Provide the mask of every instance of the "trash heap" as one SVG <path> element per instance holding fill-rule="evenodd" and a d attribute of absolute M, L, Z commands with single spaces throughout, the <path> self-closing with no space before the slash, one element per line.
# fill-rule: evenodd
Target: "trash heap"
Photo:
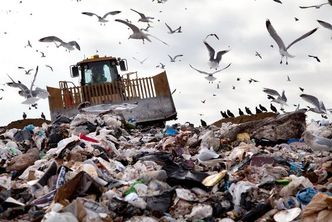
<path fill-rule="evenodd" d="M 71 119 L 61 116 L 51 124 L 43 124 L 40 128 L 29 124 L 22 129 L 9 129 L 0 136 L 0 221 L 64 221 L 68 222 L 83 221 L 165 221 L 220 221 L 224 222 L 237 221 L 332 221 L 332 159 L 329 151 L 315 152 L 301 139 L 302 133 L 308 128 L 327 138 L 332 138 L 332 126 L 328 124 L 322 125 L 315 122 L 305 125 L 305 113 L 297 112 L 262 121 L 239 124 L 224 123 L 220 126 L 196 127 L 190 123 L 173 125 L 164 128 L 152 127 L 137 128 L 119 116 L 108 114 L 101 115 L 82 113 Z"/>

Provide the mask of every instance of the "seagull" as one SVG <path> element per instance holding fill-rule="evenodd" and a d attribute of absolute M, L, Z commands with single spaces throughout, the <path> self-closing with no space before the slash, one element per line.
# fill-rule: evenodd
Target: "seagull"
<path fill-rule="evenodd" d="M 24 69 L 24 71 L 26 75 L 30 75 L 32 73 L 30 72 L 34 70 L 32 69 L 28 69 L 27 71 L 24 67 L 20 66 L 19 65 L 18 69 Z"/>
<path fill-rule="evenodd" d="M 205 37 L 205 41 L 209 36 L 214 36 L 218 41 L 219 39 L 219 38 L 217 34 L 213 33 L 209 34 Z"/>
<path fill-rule="evenodd" d="M 228 108 L 226 112 L 228 116 L 234 118 L 235 117 L 233 113 L 232 113 Z"/>
<path fill-rule="evenodd" d="M 215 68 L 217 70 L 218 67 L 223 55 L 228 52 L 230 51 L 228 50 L 224 50 L 217 52 L 216 58 L 215 55 L 215 50 L 205 41 L 203 41 L 203 42 L 207 48 L 209 53 L 209 61 L 210 69 Z"/>
<path fill-rule="evenodd" d="M 244 112 L 239 108 L 238 107 L 239 113 L 240 116 L 244 115 Z"/>
<path fill-rule="evenodd" d="M 156 68 L 160 67 L 161 69 L 165 69 L 165 65 L 162 63 L 161 63 L 155 67 L 158 67 Z"/>
<path fill-rule="evenodd" d="M 65 48 L 66 48 L 66 50 L 70 51 L 75 49 L 75 48 L 79 50 L 80 50 L 80 48 L 79 44 L 75 41 L 64 42 L 64 41 L 59 38 L 55 36 L 48 36 L 43 38 L 42 38 L 38 41 L 43 42 L 54 42 L 58 48 L 59 47 L 61 46 Z M 58 46 L 56 43 L 57 41 L 59 44 Z"/>
<path fill-rule="evenodd" d="M 207 127 L 207 124 L 204 120 L 200 119 L 200 120 L 202 127 Z"/>
<path fill-rule="evenodd" d="M 263 106 L 260 104 L 259 103 L 259 107 L 262 111 L 267 112 L 267 109 Z"/>
<path fill-rule="evenodd" d="M 41 114 L 41 118 L 44 120 L 46 120 L 46 118 L 43 112 Z"/>
<path fill-rule="evenodd" d="M 200 101 L 204 104 L 206 101 L 207 100 L 202 100 Z"/>
<path fill-rule="evenodd" d="M 82 12 L 82 14 L 90 16 L 96 16 L 98 19 L 98 23 L 99 21 L 102 26 L 104 23 L 104 26 L 106 22 L 108 22 L 108 20 L 106 20 L 106 17 L 109 15 L 115 15 L 121 13 L 121 11 L 112 11 L 108 12 L 102 16 L 102 17 L 94 13 L 90 12 Z"/>
<path fill-rule="evenodd" d="M 229 64 L 225 67 L 223 68 L 210 73 L 203 71 L 199 70 L 195 68 L 191 65 L 189 64 L 190 67 L 200 73 L 203 74 L 208 75 L 205 77 L 209 82 L 209 83 L 214 81 L 217 79 L 213 76 L 216 72 L 217 73 L 228 68 L 229 66 L 230 68 L 231 63 Z"/>
<path fill-rule="evenodd" d="M 299 88 L 303 93 L 304 89 L 305 88 L 300 87 Z"/>
<path fill-rule="evenodd" d="M 173 29 L 165 22 L 166 27 L 170 30 L 169 31 L 168 33 L 170 34 L 179 33 L 183 32 L 181 30 L 181 26 L 177 27 L 179 28 Z"/>
<path fill-rule="evenodd" d="M 177 54 L 179 55 L 174 55 L 176 56 L 172 57 L 169 55 L 167 56 L 170 58 L 170 62 L 176 62 L 176 58 L 184 56 L 181 54 Z M 181 61 L 181 60 L 180 59 L 180 61 Z"/>
<path fill-rule="evenodd" d="M 314 8 L 318 9 L 325 5 L 330 4 L 330 5 L 332 4 L 328 2 L 326 3 L 318 4 L 318 5 L 304 6 L 299 6 L 299 8 L 303 9 Z"/>
<path fill-rule="evenodd" d="M 142 28 L 139 30 L 144 31 L 148 32 L 148 31 L 152 26 L 148 23 L 146 28 Z"/>
<path fill-rule="evenodd" d="M 332 30 L 332 24 L 329 23 L 321 20 L 317 20 L 318 23 L 325 28 L 326 28 L 330 30 Z"/>
<path fill-rule="evenodd" d="M 128 26 L 132 29 L 133 33 L 133 34 L 130 35 L 129 38 L 136 39 L 142 39 L 144 45 L 144 41 L 145 39 L 150 42 L 152 42 L 151 41 L 148 36 L 150 36 L 160 41 L 166 45 L 168 45 L 167 43 L 150 34 L 145 33 L 141 31 L 138 27 L 132 24 L 120 19 L 115 19 L 115 21 L 122 23 Z"/>
<path fill-rule="evenodd" d="M 28 42 L 26 46 L 25 45 L 25 49 L 27 47 L 33 48 L 32 47 L 30 40 L 28 40 Z"/>
<path fill-rule="evenodd" d="M 255 56 L 258 56 L 261 60 L 262 58 L 261 54 L 256 51 L 255 54 Z"/>
<path fill-rule="evenodd" d="M 53 73 L 53 68 L 49 65 L 46 64 L 45 66 L 48 67 Z"/>
<path fill-rule="evenodd" d="M 142 22 L 147 22 L 147 23 L 151 22 L 150 19 L 155 19 L 152 17 L 145 16 L 145 14 L 139 12 L 133 9 L 129 9 L 139 14 L 141 18 L 137 21 Z"/>
<path fill-rule="evenodd" d="M 319 58 L 317 56 L 309 55 L 307 56 L 315 59 L 316 59 L 317 62 L 321 62 Z"/>
<path fill-rule="evenodd" d="M 272 100 L 272 102 L 278 103 L 282 105 L 286 105 L 287 99 L 285 95 L 285 91 L 283 89 L 282 94 L 281 96 L 276 90 L 268 88 L 264 88 L 263 91 L 264 92 L 268 94 Z M 277 98 L 276 99 L 272 96 L 277 96 Z"/>
<path fill-rule="evenodd" d="M 306 130 L 303 134 L 304 142 L 314 151 L 332 151 L 332 140 L 324 137 L 320 136 L 314 134 L 313 131 Z"/>
<path fill-rule="evenodd" d="M 300 97 L 307 102 L 312 103 L 310 104 L 314 105 L 314 108 L 309 108 L 309 112 L 310 111 L 320 114 L 326 114 L 327 112 L 327 111 L 323 102 L 318 100 L 318 98 L 314 96 L 306 94 L 301 94 Z"/>
<path fill-rule="evenodd" d="M 137 61 L 141 64 L 142 64 L 149 58 L 147 57 L 141 61 L 134 57 L 132 57 L 133 59 Z"/>
<path fill-rule="evenodd" d="M 22 116 L 24 120 L 27 118 L 27 115 L 24 111 Z"/>
<path fill-rule="evenodd" d="M 42 89 L 38 87 L 36 87 L 33 91 L 34 84 L 38 71 L 38 65 L 35 70 L 36 70 L 34 76 L 33 80 L 31 84 L 30 89 L 25 85 L 20 82 L 21 81 L 15 82 L 8 74 L 8 77 L 13 81 L 6 84 L 8 85 L 8 86 L 20 89 L 19 94 L 20 95 L 27 99 L 21 103 L 24 104 L 35 104 L 40 98 L 44 99 L 48 97 L 48 93 L 47 90 Z"/>
<path fill-rule="evenodd" d="M 300 20 L 296 17 L 294 17 L 295 22 L 296 21 L 298 21 Z"/>
<path fill-rule="evenodd" d="M 286 57 L 286 64 L 288 64 L 288 57 L 291 58 L 296 57 L 290 54 L 289 54 L 287 50 L 294 44 L 316 32 L 318 28 L 316 28 L 306 33 L 295 40 L 286 47 L 283 41 L 279 36 L 273 27 L 270 21 L 271 20 L 266 20 L 266 27 L 268 31 L 271 36 L 276 42 L 279 48 L 279 52 L 281 56 L 280 64 L 282 64 L 282 58 L 285 57 Z"/>
<path fill-rule="evenodd" d="M 290 83 L 291 80 L 288 74 L 287 77 L 287 81 L 289 81 Z"/>
<path fill-rule="evenodd" d="M 249 84 L 253 82 L 259 82 L 259 81 L 251 78 L 247 81 L 249 81 Z"/>
<path fill-rule="evenodd" d="M 245 107 L 245 110 L 248 115 L 252 115 L 252 113 L 248 107 Z"/>

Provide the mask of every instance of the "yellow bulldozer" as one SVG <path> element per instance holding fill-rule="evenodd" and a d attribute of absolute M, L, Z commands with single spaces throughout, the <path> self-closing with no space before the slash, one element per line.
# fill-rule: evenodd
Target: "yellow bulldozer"
<path fill-rule="evenodd" d="M 127 60 L 110 56 L 102 57 L 95 55 L 76 63 L 78 64 L 70 66 L 72 78 L 80 77 L 80 85 L 76 86 L 72 81 L 59 81 L 59 88 L 47 87 L 49 95 L 49 104 L 51 120 L 55 120 L 58 115 L 64 115 L 71 117 L 75 115 L 81 111 L 80 104 L 89 104 L 88 107 L 83 108 L 84 111 L 97 113 L 113 110 L 111 111 L 120 112 L 126 120 L 133 120 L 138 124 L 164 122 L 167 120 L 176 119 L 177 115 L 172 96 L 170 90 L 167 76 L 165 71 L 151 77 L 138 78 L 137 72 L 131 73 L 126 73 L 120 76 L 118 69 L 118 65 L 121 71 L 127 71 Z"/>

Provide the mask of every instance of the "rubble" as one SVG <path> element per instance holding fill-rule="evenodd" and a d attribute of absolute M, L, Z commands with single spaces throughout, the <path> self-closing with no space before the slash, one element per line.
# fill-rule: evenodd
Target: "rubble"
<path fill-rule="evenodd" d="M 332 124 L 305 123 L 305 116 L 301 111 L 238 124 L 224 123 L 220 126 L 195 127 L 191 124 L 177 124 L 163 128 L 153 126 L 141 128 L 126 123 L 123 117 L 110 113 L 96 114 L 80 113 L 73 119 L 59 117 L 54 123 L 46 123 L 36 126 L 29 124 L 21 128 L 6 129 L 0 136 L 0 220 L 39 221 L 202 221 L 290 221 L 298 220 L 309 221 L 330 221 L 332 197 L 332 157 L 330 152 L 313 150 L 303 139 L 304 132 L 309 131 L 317 136 L 330 139 L 332 132 Z"/>

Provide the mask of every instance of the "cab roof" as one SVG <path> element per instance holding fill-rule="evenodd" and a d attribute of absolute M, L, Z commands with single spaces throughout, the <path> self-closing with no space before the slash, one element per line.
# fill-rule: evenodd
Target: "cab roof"
<path fill-rule="evenodd" d="M 77 65 L 86 64 L 86 63 L 95 62 L 102 61 L 113 60 L 117 60 L 117 58 L 116 57 L 108 56 L 101 57 L 98 55 L 94 55 L 92 56 L 91 56 L 77 63 Z"/>

